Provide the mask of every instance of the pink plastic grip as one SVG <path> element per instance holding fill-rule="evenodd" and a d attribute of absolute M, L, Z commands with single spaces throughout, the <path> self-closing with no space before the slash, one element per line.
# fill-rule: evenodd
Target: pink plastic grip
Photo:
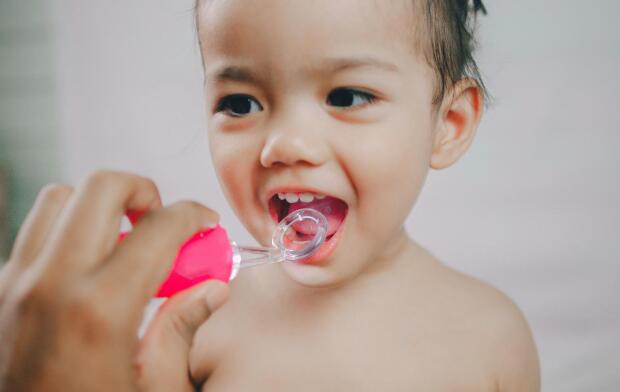
<path fill-rule="evenodd" d="M 214 229 L 209 229 L 196 233 L 182 245 L 177 255 L 170 273 L 158 289 L 155 297 L 171 297 L 179 292 L 206 280 L 213 279 L 229 282 L 232 271 L 232 265 L 233 253 L 228 236 L 224 228 L 218 225 Z M 119 235 L 120 242 L 130 233 L 126 232 Z"/>

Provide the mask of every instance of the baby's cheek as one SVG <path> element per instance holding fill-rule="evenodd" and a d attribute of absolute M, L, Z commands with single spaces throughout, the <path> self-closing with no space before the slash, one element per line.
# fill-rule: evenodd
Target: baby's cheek
<path fill-rule="evenodd" d="M 228 202 L 250 234 L 262 244 L 270 244 L 272 227 L 266 228 L 264 216 L 265 212 L 257 191 L 261 189 L 260 152 L 261 142 L 246 133 L 231 135 L 222 131 L 221 135 L 210 136 L 211 156 L 224 193 Z"/>
<path fill-rule="evenodd" d="M 358 194 L 358 207 L 362 225 L 375 234 L 391 232 L 402 225 L 414 204 L 421 189 L 428 170 L 428 164 L 429 154 L 421 148 L 410 143 L 393 143 L 388 140 L 377 140 L 374 149 L 360 150 L 354 160 L 356 162 L 355 183 Z"/>
<path fill-rule="evenodd" d="M 214 131 L 209 137 L 211 156 L 215 169 L 227 198 L 235 209 L 241 208 L 244 204 L 244 198 L 251 194 L 250 188 L 252 184 L 251 172 L 254 166 L 257 154 L 256 147 L 241 135 L 230 134 L 220 131 Z"/>

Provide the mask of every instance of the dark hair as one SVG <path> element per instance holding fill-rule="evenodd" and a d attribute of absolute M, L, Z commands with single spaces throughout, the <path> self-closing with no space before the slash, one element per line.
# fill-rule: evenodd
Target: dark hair
<path fill-rule="evenodd" d="M 486 9 L 481 0 L 415 0 L 418 4 L 418 9 L 422 8 L 426 21 L 426 32 L 422 45 L 423 51 L 427 61 L 437 74 L 437 84 L 433 99 L 434 104 L 440 103 L 446 93 L 455 83 L 464 78 L 471 78 L 475 80 L 481 90 L 484 99 L 488 94 L 473 54 L 476 43 L 474 35 L 476 24 L 476 18 L 479 12 L 486 14 Z"/>
<path fill-rule="evenodd" d="M 417 26 L 413 29 L 418 33 L 416 39 L 421 41 L 421 47 L 427 62 L 435 70 L 437 78 L 433 101 L 434 105 L 440 103 L 449 89 L 457 82 L 464 78 L 471 78 L 477 83 L 484 99 L 488 99 L 488 93 L 473 55 L 476 44 L 474 36 L 477 16 L 479 12 L 486 14 L 486 9 L 481 0 L 413 0 L 415 9 L 425 16 L 425 25 L 423 29 Z M 195 15 L 198 15 L 197 9 L 203 0 L 195 0 Z"/>

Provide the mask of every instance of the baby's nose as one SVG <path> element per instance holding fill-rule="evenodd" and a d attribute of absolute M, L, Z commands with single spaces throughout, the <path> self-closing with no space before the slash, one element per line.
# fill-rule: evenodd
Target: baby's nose
<path fill-rule="evenodd" d="M 262 166 L 268 168 L 278 165 L 292 166 L 298 164 L 305 164 L 314 166 L 318 166 L 322 164 L 328 159 L 329 151 L 327 144 L 323 137 L 310 129 L 302 130 L 288 130 L 274 130 L 269 133 L 261 152 L 260 161 Z"/>

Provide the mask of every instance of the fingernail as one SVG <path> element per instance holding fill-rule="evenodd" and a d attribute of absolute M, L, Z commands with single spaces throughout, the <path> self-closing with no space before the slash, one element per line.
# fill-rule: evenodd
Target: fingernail
<path fill-rule="evenodd" d="M 210 222 L 202 226 L 206 230 L 211 230 L 217 228 L 219 225 L 219 223 L 216 223 Z"/>
<path fill-rule="evenodd" d="M 203 227 L 206 229 L 213 229 L 219 226 L 220 217 L 216 214 L 209 214 L 209 215 L 206 221 L 204 222 Z"/>

